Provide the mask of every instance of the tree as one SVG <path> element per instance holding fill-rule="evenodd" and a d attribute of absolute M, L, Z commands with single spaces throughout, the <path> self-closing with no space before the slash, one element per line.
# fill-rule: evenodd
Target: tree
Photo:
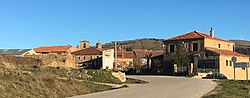
<path fill-rule="evenodd" d="M 190 68 L 189 67 L 191 66 L 189 66 L 191 62 L 190 58 L 188 56 L 187 52 L 185 50 L 184 45 L 180 42 L 176 45 L 177 49 L 177 50 L 174 55 L 174 63 L 178 65 L 176 66 L 185 67 L 186 65 L 187 69 L 187 74 L 189 74 L 189 70 Z"/>

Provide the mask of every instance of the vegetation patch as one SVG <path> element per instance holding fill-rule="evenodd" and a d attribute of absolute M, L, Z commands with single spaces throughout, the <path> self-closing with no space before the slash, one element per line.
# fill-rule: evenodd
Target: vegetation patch
<path fill-rule="evenodd" d="M 0 68 L 0 98 L 14 98 L 18 97 L 29 98 L 61 98 L 74 96 L 103 91 L 107 90 L 111 90 L 112 88 L 111 86 L 95 83 L 96 82 L 119 83 L 121 83 L 119 79 L 113 77 L 111 73 L 107 71 L 103 70 L 90 70 L 90 71 L 82 69 L 75 69 L 67 70 L 69 69 L 51 68 L 30 68 L 16 69 L 4 68 Z M 87 77 L 82 77 L 85 76 Z"/>
<path fill-rule="evenodd" d="M 204 98 L 250 98 L 250 82 L 248 81 L 241 81 L 225 80 L 217 80 L 214 82 L 217 82 L 218 86 L 208 94 L 203 97 Z"/>
<path fill-rule="evenodd" d="M 98 70 L 88 70 L 87 73 L 88 74 L 92 76 L 93 77 L 88 79 L 91 81 L 105 83 L 122 84 L 122 83 L 118 78 L 114 77 L 110 71 Z"/>

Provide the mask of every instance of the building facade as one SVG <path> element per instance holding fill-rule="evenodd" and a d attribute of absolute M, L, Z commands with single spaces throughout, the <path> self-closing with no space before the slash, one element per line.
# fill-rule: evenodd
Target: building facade
<path fill-rule="evenodd" d="M 210 34 L 210 35 L 200 32 L 195 31 L 182 35 L 171 38 L 164 40 L 165 49 L 164 54 L 164 66 L 166 66 L 168 70 L 168 73 L 175 73 L 175 67 L 173 62 L 174 56 L 175 56 L 177 51 L 179 51 L 178 47 L 181 46 L 182 49 L 187 55 L 190 60 L 190 64 L 186 66 L 187 71 L 191 71 L 191 73 L 210 73 L 208 72 L 217 73 L 221 73 L 227 76 L 229 80 L 230 79 L 233 79 L 233 68 L 233 64 L 231 60 L 231 58 L 235 56 L 235 57 L 239 58 L 239 62 L 249 62 L 249 57 L 245 55 L 238 53 L 234 51 L 235 44 L 232 42 L 215 37 L 213 29 L 211 29 Z M 242 68 L 242 69 L 237 68 L 236 71 L 237 75 L 237 79 L 243 80 L 246 79 L 246 74 L 244 74 L 246 69 Z M 179 67 L 181 66 L 176 65 Z"/>
<path fill-rule="evenodd" d="M 117 53 L 117 57 L 116 59 L 118 64 L 117 64 L 119 69 L 124 70 L 126 70 L 132 68 L 147 69 L 151 69 L 151 59 L 150 59 L 151 57 L 159 55 L 163 53 L 163 51 L 144 50 L 142 49 L 133 49 L 131 50 L 119 50 Z M 148 67 L 147 65 L 148 63 Z"/>
<path fill-rule="evenodd" d="M 72 53 L 76 66 L 81 66 L 85 68 L 91 67 L 92 68 L 99 69 L 102 65 L 102 60 L 101 62 L 102 55 L 102 51 L 99 50 L 93 47 L 89 47 L 87 48 L 73 52 Z"/>

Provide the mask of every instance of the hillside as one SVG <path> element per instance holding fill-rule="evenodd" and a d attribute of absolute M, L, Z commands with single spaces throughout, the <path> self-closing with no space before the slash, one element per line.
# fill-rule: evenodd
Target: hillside
<path fill-rule="evenodd" d="M 156 50 L 162 50 L 163 40 L 163 39 L 147 38 L 142 39 L 131 40 L 125 41 L 118 41 L 117 43 L 118 47 L 120 47 L 124 49 L 141 49 Z M 110 43 L 105 44 L 104 43 L 103 48 L 113 48 L 114 46 L 114 42 L 112 42 Z"/>
<path fill-rule="evenodd" d="M 140 39 L 124 41 L 118 41 L 117 43 L 119 48 L 120 47 L 121 47 L 125 49 L 140 49 L 157 50 L 162 50 L 163 40 L 163 39 L 147 38 L 143 38 L 145 39 Z M 250 41 L 240 40 L 229 40 L 232 41 L 236 44 L 235 50 L 240 53 L 248 55 L 250 55 Z M 114 46 L 114 42 L 112 42 L 110 43 L 104 44 L 103 47 L 106 48 L 113 48 Z"/>
<path fill-rule="evenodd" d="M 243 54 L 250 55 L 250 41 L 240 40 L 229 40 L 232 41 L 235 43 L 235 51 L 236 51 Z"/>

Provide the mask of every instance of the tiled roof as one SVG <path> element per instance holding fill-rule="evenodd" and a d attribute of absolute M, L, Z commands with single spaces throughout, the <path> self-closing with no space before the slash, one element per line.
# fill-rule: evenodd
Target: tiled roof
<path fill-rule="evenodd" d="M 99 50 L 93 47 L 89 47 L 89 48 L 84 49 L 73 52 L 72 53 L 72 54 L 77 55 L 102 55 L 102 51 Z"/>
<path fill-rule="evenodd" d="M 66 53 L 68 49 L 69 49 L 73 46 L 41 46 L 43 47 L 34 48 L 34 52 L 35 51 L 38 53 L 47 52 L 58 53 L 62 53 L 62 52 Z"/>
<path fill-rule="evenodd" d="M 133 51 L 117 51 L 117 55 L 122 55 L 123 58 L 134 58 L 135 56 Z"/>
<path fill-rule="evenodd" d="M 158 51 L 144 50 L 135 50 L 133 51 L 118 51 L 117 54 L 120 55 L 122 54 L 123 56 L 123 58 L 136 58 L 134 57 L 140 58 L 144 58 L 145 56 L 146 55 L 152 53 L 152 56 L 154 56 L 160 55 L 164 52 L 162 51 Z"/>
<path fill-rule="evenodd" d="M 30 49 L 0 49 L 0 54 L 9 55 L 20 55 L 26 53 L 26 52 L 32 50 Z"/>
<path fill-rule="evenodd" d="M 228 55 L 238 56 L 249 57 L 243 54 L 240 54 L 240 53 L 228 50 L 220 49 L 210 48 L 206 48 L 206 49 L 216 53 Z"/>
<path fill-rule="evenodd" d="M 220 38 L 215 37 L 213 38 L 209 35 L 202 32 L 192 31 L 194 32 L 189 32 L 189 33 L 178 36 L 164 40 L 164 41 L 179 40 L 192 39 L 207 38 L 216 40 L 225 41 L 227 40 L 224 40 Z M 230 41 L 226 41 L 228 42 L 230 42 Z"/>

